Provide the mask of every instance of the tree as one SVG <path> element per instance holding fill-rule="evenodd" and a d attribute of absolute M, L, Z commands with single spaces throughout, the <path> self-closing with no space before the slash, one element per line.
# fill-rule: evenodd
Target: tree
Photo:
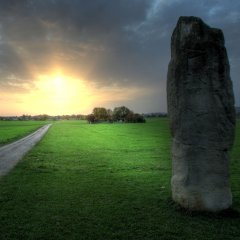
<path fill-rule="evenodd" d="M 122 107 L 118 107 L 114 108 L 113 113 L 113 120 L 118 121 L 125 121 L 126 116 L 130 113 L 132 112 L 126 107 L 124 106 L 120 106 Z"/>
<path fill-rule="evenodd" d="M 121 121 L 129 123 L 144 123 L 145 121 L 144 116 L 139 114 L 135 113 L 124 106 L 120 106 L 122 107 L 115 107 L 113 111 L 110 109 L 106 109 L 102 107 L 96 107 L 93 109 L 93 113 L 87 116 L 86 119 L 90 123 L 95 123 L 101 121 L 108 121 L 112 123 L 114 121 Z"/>
<path fill-rule="evenodd" d="M 111 109 L 107 109 L 107 117 L 109 122 L 113 122 L 113 111 Z"/>
<path fill-rule="evenodd" d="M 108 114 L 106 109 L 102 107 L 97 107 L 93 109 L 93 114 L 96 120 L 102 120 L 104 121 L 108 119 Z"/>
<path fill-rule="evenodd" d="M 95 123 L 96 121 L 95 116 L 92 114 L 90 114 L 86 116 L 86 120 L 90 123 Z"/>

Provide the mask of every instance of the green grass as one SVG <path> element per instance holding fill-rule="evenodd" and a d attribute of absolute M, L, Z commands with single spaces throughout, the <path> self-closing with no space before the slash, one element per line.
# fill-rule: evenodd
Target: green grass
<path fill-rule="evenodd" d="M 144 240 L 160 239 L 167 240 L 184 240 L 189 239 L 193 240 L 238 239 L 240 234 L 240 218 L 226 216 L 206 214 L 191 214 L 180 210 L 171 200 L 170 180 L 171 176 L 170 141 L 169 128 L 167 119 L 153 119 L 144 124 L 102 124 L 90 125 L 80 121 L 55 122 L 45 137 L 20 163 L 10 174 L 2 178 L 0 182 L 0 239 L 42 239 L 109 240 L 113 239 Z M 240 180 L 239 174 L 240 160 L 240 125 L 238 121 L 238 130 L 236 134 L 236 142 L 231 154 L 232 160 L 232 188 L 234 200 L 234 209 L 240 210 L 240 194 L 239 190 Z"/>
<path fill-rule="evenodd" d="M 47 123 L 43 121 L 0 121 L 0 146 L 8 143 L 21 138 L 31 133 L 37 129 Z"/>

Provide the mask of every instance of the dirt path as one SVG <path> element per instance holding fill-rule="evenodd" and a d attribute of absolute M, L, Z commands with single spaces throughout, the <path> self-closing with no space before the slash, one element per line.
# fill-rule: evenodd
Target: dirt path
<path fill-rule="evenodd" d="M 48 130 L 51 125 L 52 124 L 48 124 L 44 126 L 43 126 L 33 133 L 19 140 L 7 145 L 0 147 L 0 176 L 5 174 L 9 172 L 28 151 L 38 142 L 39 142 L 44 135 Z"/>

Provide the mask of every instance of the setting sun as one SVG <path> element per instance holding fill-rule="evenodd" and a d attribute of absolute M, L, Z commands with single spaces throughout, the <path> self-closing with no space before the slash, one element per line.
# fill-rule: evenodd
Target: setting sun
<path fill-rule="evenodd" d="M 120 102 L 124 102 L 124 100 L 130 101 L 135 98 L 146 95 L 151 94 L 149 91 L 144 88 L 138 87 L 126 87 L 113 84 L 103 87 L 98 86 L 97 84 L 74 75 L 74 77 L 70 74 L 64 73 L 63 69 L 61 70 L 50 70 L 44 74 L 34 73 L 34 78 L 32 83 L 27 83 L 16 85 L 15 83 L 14 87 L 18 87 L 22 91 L 14 92 L 10 95 L 0 90 L 3 99 L 6 98 L 8 100 L 1 110 L 10 115 L 15 113 L 19 115 L 26 114 L 34 115 L 41 114 L 57 115 L 70 114 L 77 114 L 81 113 L 86 114 L 90 113 L 95 106 L 102 105 L 111 108 L 115 106 Z"/>
<path fill-rule="evenodd" d="M 13 113 L 10 110 L 15 112 L 19 114 L 29 114 L 33 115 L 36 114 L 45 113 L 51 115 L 73 114 L 82 113 L 88 113 L 92 107 L 93 95 L 93 89 L 87 82 L 80 78 L 72 77 L 67 74 L 60 73 L 55 71 L 54 73 L 46 74 L 36 74 L 35 79 L 31 84 L 19 85 L 18 87 L 24 90 L 8 95 L 8 100 L 1 110 L 11 115 Z M 1 96 L 4 98 L 6 93 L 1 92 Z"/>
<path fill-rule="evenodd" d="M 36 106 L 41 109 L 41 112 L 50 112 L 56 114 L 76 112 L 87 108 L 91 102 L 90 91 L 91 91 L 83 80 L 79 79 L 75 79 L 69 76 L 59 75 L 40 75 L 35 83 L 35 89 L 30 92 L 32 93 L 28 95 L 26 101 L 29 100 L 30 105 L 34 104 Z"/>
<path fill-rule="evenodd" d="M 56 88 L 60 90 L 64 88 L 64 81 L 62 76 L 61 75 L 57 75 L 59 76 L 56 76 L 54 80 L 53 79 Z"/>

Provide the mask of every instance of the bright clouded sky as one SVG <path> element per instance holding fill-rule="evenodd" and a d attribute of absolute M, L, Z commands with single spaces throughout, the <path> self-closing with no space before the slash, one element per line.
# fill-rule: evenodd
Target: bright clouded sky
<path fill-rule="evenodd" d="M 46 114 L 65 114 L 90 113 L 93 107 L 100 106 L 111 108 L 121 105 L 125 105 L 137 112 L 151 112 L 166 111 L 166 82 L 167 66 L 170 59 L 170 38 L 179 16 L 188 16 L 192 15 L 200 17 L 209 25 L 213 27 L 221 28 L 224 32 L 228 54 L 231 66 L 231 75 L 234 87 L 236 105 L 240 106 L 240 30 L 240 0 L 234 0 L 127 0 L 0 0 L 0 115 Z"/>

